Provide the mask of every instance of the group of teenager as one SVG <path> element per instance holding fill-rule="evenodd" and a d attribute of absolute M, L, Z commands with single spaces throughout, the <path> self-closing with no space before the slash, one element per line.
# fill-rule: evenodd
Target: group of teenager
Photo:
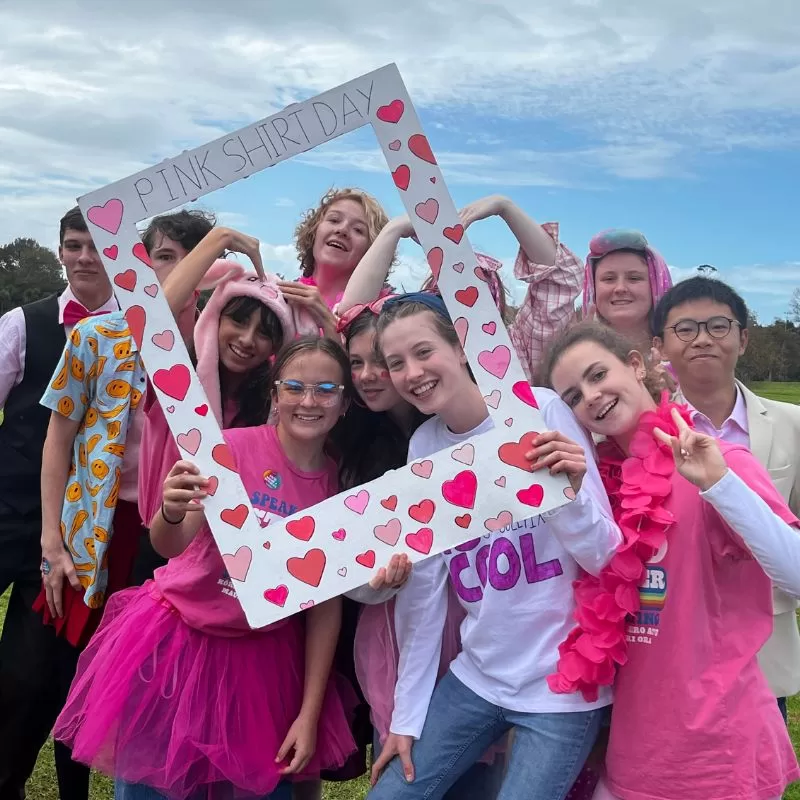
<path fill-rule="evenodd" d="M 195 464 L 181 457 L 128 325 L 78 208 L 61 219 L 59 256 L 69 281 L 63 293 L 12 310 L 0 319 L 0 545 L 0 592 L 11 589 L 0 645 L 0 800 L 21 800 L 42 746 L 51 734 L 61 800 L 87 800 L 90 766 L 114 777 L 117 800 L 320 799 L 323 780 L 345 781 L 370 772 L 372 800 L 424 798 L 526 800 L 776 800 L 800 774 L 786 725 L 786 698 L 800 691 L 800 640 L 795 613 L 800 585 L 800 407 L 759 398 L 734 377 L 748 341 L 748 310 L 740 295 L 720 281 L 698 276 L 673 285 L 666 262 L 638 231 L 611 230 L 594 237 L 584 263 L 560 242 L 558 224 L 538 224 L 506 197 L 478 199 L 459 212 L 464 226 L 499 215 L 520 245 L 513 277 L 528 284 L 522 305 L 512 317 L 496 259 L 476 253 L 477 269 L 502 314 L 547 428 L 530 445 L 529 469 L 567 476 L 571 503 L 511 524 L 413 565 L 403 553 L 377 568 L 369 584 L 262 629 L 250 630 L 203 514 L 203 500 L 214 490 Z M 264 271 L 256 238 L 215 224 L 212 215 L 188 209 L 154 218 L 141 234 L 145 248 L 262 526 L 490 429 L 494 423 L 433 278 L 413 293 L 396 293 L 390 274 L 400 239 L 414 235 L 408 217 L 390 220 L 375 199 L 355 188 L 329 191 L 302 219 L 295 233 L 301 278 L 286 282 Z"/>

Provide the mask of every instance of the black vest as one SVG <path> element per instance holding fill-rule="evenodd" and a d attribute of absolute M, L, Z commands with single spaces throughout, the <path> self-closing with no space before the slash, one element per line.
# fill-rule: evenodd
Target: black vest
<path fill-rule="evenodd" d="M 62 357 L 66 341 L 64 327 L 58 322 L 58 294 L 23 306 L 26 330 L 26 342 L 23 379 L 9 394 L 4 409 L 4 420 L 0 428 L 0 533 L 6 532 L 25 522 L 34 523 L 41 518 L 41 480 L 42 452 L 50 417 L 50 410 L 40 405 L 40 401 Z"/>

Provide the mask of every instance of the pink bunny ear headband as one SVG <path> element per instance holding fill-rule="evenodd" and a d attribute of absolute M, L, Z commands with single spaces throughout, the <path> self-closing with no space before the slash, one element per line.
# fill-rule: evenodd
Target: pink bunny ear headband
<path fill-rule="evenodd" d="M 222 408 L 219 375 L 219 356 L 218 333 L 222 311 L 230 300 L 239 297 L 251 297 L 262 303 L 275 314 L 281 325 L 285 342 L 302 335 L 319 334 L 318 326 L 305 310 L 298 310 L 288 304 L 278 286 L 278 278 L 268 272 L 264 281 L 254 273 L 245 271 L 244 267 L 237 262 L 219 259 L 209 269 L 200 284 L 201 290 L 214 287 L 214 292 L 197 320 L 194 332 L 194 342 L 197 359 L 196 372 L 209 400 L 210 407 L 221 425 L 222 419 Z"/>

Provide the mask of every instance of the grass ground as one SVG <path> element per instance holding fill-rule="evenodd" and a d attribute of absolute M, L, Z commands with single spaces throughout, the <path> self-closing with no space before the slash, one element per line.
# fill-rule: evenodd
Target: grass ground
<path fill-rule="evenodd" d="M 53 764 L 52 747 L 49 742 L 40 755 L 35 771 L 28 784 L 27 793 L 30 800 L 58 800 L 58 793 Z M 800 383 L 755 383 L 750 386 L 757 394 L 773 399 L 800 404 Z M 347 783 L 326 784 L 324 794 L 325 800 L 362 800 L 366 795 L 368 786 L 366 780 Z M 99 774 L 93 774 L 89 800 L 113 800 L 113 785 L 110 780 Z M 800 697 L 789 700 L 790 732 L 797 752 L 800 753 Z M 788 789 L 784 800 L 800 800 L 800 783 Z M 0 624 L 5 614 L 6 596 L 1 596 L 0 601 Z"/>

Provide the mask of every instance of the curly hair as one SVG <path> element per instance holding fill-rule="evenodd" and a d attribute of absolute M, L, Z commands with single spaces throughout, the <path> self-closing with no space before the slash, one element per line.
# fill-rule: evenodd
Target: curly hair
<path fill-rule="evenodd" d="M 367 221 L 370 245 L 374 242 L 375 238 L 388 221 L 388 217 L 376 199 L 362 190 L 355 188 L 347 188 L 337 189 L 331 188 L 322 198 L 317 206 L 305 212 L 295 231 L 295 243 L 303 277 L 312 277 L 315 267 L 313 255 L 313 248 L 316 231 L 328 208 L 335 202 L 341 200 L 352 200 L 361 204 L 364 209 Z"/>

